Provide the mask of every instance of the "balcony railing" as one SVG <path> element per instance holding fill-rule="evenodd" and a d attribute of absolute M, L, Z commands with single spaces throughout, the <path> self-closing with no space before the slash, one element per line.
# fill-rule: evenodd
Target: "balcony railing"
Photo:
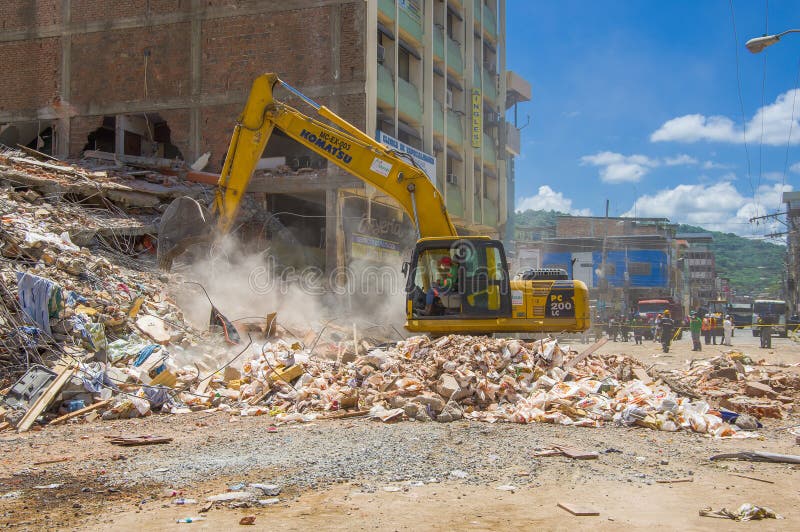
<path fill-rule="evenodd" d="M 422 119 L 422 110 L 419 90 L 415 85 L 401 78 L 398 80 L 399 112 L 404 115 L 408 120 L 416 124 L 420 123 Z"/>
<path fill-rule="evenodd" d="M 383 103 L 385 107 L 393 108 L 395 104 L 394 91 L 394 82 L 392 74 L 388 68 L 382 64 L 378 63 L 377 67 L 378 89 L 377 98 L 379 102 Z"/>
<path fill-rule="evenodd" d="M 521 137 L 520 130 L 513 126 L 513 124 L 507 122 L 505 123 L 506 129 L 506 151 L 516 156 L 521 155 Z"/>
<path fill-rule="evenodd" d="M 459 217 L 464 217 L 464 204 L 462 192 L 458 185 L 448 183 L 446 187 L 446 204 L 449 214 Z"/>

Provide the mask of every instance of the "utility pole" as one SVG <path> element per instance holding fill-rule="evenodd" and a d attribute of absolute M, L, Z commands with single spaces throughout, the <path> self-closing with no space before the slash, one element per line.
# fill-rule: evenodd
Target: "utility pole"
<path fill-rule="evenodd" d="M 602 257 L 601 270 L 602 274 L 601 285 L 601 299 L 603 311 L 603 317 L 604 321 L 608 322 L 608 313 L 607 308 L 609 296 L 609 289 L 607 271 L 607 247 L 608 227 L 609 205 L 609 201 L 607 198 L 606 202 L 604 228 L 604 234 L 602 246 Z"/>

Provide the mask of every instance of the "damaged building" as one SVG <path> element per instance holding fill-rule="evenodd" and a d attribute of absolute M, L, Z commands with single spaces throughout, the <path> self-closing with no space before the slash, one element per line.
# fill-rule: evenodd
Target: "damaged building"
<path fill-rule="evenodd" d="M 118 161 L 138 157 L 195 162 L 208 173 L 220 172 L 234 124 L 243 106 L 253 78 L 270 71 L 377 139 L 413 156 L 441 191 L 459 232 L 504 237 L 513 203 L 513 156 L 520 154 L 519 131 L 503 119 L 507 109 L 530 98 L 530 84 L 505 68 L 505 0 L 346 0 L 332 1 L 134 0 L 122 3 L 107 0 L 7 1 L 0 6 L 0 56 L 8 67 L 0 87 L 0 144 L 30 147 L 62 159 L 88 153 Z M 250 211 L 258 213 L 247 229 L 251 237 L 260 235 L 300 254 L 301 261 L 331 270 L 361 259 L 384 263 L 397 262 L 413 231 L 395 202 L 276 131 L 270 141 L 248 190 Z M 284 90 L 277 97 L 308 114 L 313 110 Z"/>

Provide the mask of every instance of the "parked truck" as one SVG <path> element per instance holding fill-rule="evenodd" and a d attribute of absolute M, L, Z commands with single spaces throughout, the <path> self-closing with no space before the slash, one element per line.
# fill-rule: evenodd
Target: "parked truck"
<path fill-rule="evenodd" d="M 653 323 L 658 314 L 661 314 L 668 309 L 677 329 L 684 326 L 684 313 L 682 305 L 673 297 L 662 297 L 664 298 L 642 299 L 638 300 L 637 305 L 637 312 L 640 317 L 646 323 Z M 645 330 L 644 338 L 652 338 L 652 334 L 650 330 Z M 682 328 L 677 334 L 677 339 L 682 338 Z"/>

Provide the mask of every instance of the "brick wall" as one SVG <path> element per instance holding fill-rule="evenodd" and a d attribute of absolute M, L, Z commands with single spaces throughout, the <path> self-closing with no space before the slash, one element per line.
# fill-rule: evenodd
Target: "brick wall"
<path fill-rule="evenodd" d="M 341 84 L 357 84 L 365 80 L 365 2 L 358 1 L 338 6 L 299 1 L 312 7 L 236 17 L 238 9 L 283 8 L 289 4 L 263 0 L 203 0 L 201 8 L 232 15 L 202 21 L 200 45 L 201 71 L 200 99 L 214 100 L 199 111 L 201 139 L 197 154 L 212 150 L 211 170 L 220 169 L 235 120 L 243 104 L 218 105 L 220 98 L 243 98 L 255 76 L 272 70 L 300 90 L 308 91 Z M 127 103 L 136 104 L 138 113 L 149 112 L 148 102 L 153 102 L 152 112 L 160 114 L 170 126 L 172 141 L 188 159 L 192 157 L 190 143 L 192 35 L 190 21 L 165 25 L 145 25 L 163 15 L 191 12 L 191 0 L 71 0 L 72 36 L 70 50 L 70 103 L 78 116 L 72 117 L 69 143 L 71 155 L 78 155 L 89 133 L 101 125 L 103 108 L 123 109 Z M 60 37 L 0 43 L 0 112 L 14 110 L 25 114 L 47 106 L 58 106 L 61 56 Z M 0 0 L 0 31 L 27 28 L 32 31 L 61 24 L 61 2 L 57 0 Z M 313 97 L 364 129 L 366 100 L 364 94 L 317 95 Z M 144 26 L 115 30 L 105 29 L 105 23 L 139 17 Z M 281 93 L 281 98 L 309 113 L 311 109 Z M 333 45 L 334 27 L 338 30 L 340 48 L 336 57 Z M 186 107 L 161 109 L 175 100 Z M 104 31 L 96 31 L 98 22 L 103 24 Z"/>
<path fill-rule="evenodd" d="M 100 105 L 115 101 L 140 101 L 185 96 L 190 95 L 190 44 L 189 39 L 190 25 L 186 23 L 145 28 L 90 33 L 72 36 L 71 79 L 72 103 L 78 105 Z M 147 49 L 150 53 L 149 57 L 144 56 Z"/>
<path fill-rule="evenodd" d="M 200 154 L 211 150 L 211 158 L 206 171 L 217 172 L 221 170 L 235 122 L 242 109 L 242 105 L 222 105 L 220 106 L 208 106 L 203 108 L 200 113 L 201 141 L 199 149 Z"/>
<path fill-rule="evenodd" d="M 61 56 L 60 38 L 48 38 L 32 40 L 0 43 L 0 64 L 5 65 L 0 76 L 0 112 L 12 110 L 33 110 L 54 104 L 58 98 L 59 90 L 59 76 Z"/>
<path fill-rule="evenodd" d="M 80 23 L 152 15 L 158 15 L 189 10 L 191 0 L 71 0 L 71 18 L 73 22 Z"/>
<path fill-rule="evenodd" d="M 188 163 L 192 163 L 190 152 L 189 135 L 190 137 L 190 117 L 191 111 L 187 109 L 178 109 L 176 110 L 159 110 L 158 115 L 169 125 L 171 143 L 177 147 L 181 152 L 185 159 L 189 159 Z"/>
<path fill-rule="evenodd" d="M 90 133 L 98 128 L 102 125 L 103 116 L 83 116 L 81 117 L 73 117 L 70 121 L 70 132 L 69 151 L 71 155 L 76 156 L 82 151 L 87 142 L 87 138 Z"/>
<path fill-rule="evenodd" d="M 50 26 L 61 23 L 61 0 L 1 0 L 0 5 L 0 31 Z"/>
<path fill-rule="evenodd" d="M 231 91 L 247 91 L 253 78 L 263 72 L 276 72 L 284 80 L 297 87 L 326 84 L 332 82 L 330 27 L 330 8 L 325 7 L 258 15 L 210 20 L 202 24 L 202 94 L 210 94 Z"/>

